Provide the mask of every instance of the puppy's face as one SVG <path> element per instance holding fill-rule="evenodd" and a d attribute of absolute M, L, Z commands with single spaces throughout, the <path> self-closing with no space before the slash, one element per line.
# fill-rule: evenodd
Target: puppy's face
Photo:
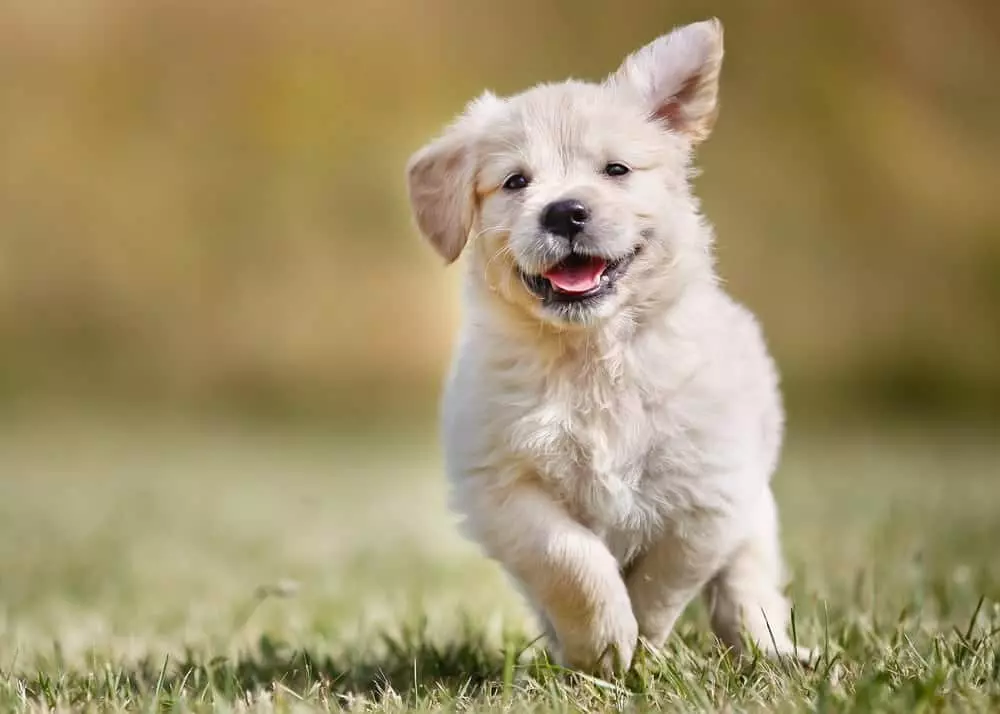
<path fill-rule="evenodd" d="M 485 93 L 444 134 L 411 158 L 408 173 L 411 200 L 420 230 L 450 263 L 471 239 L 473 278 L 483 280 L 493 294 L 543 320 L 563 324 L 595 324 L 652 301 L 665 285 L 703 262 L 709 246 L 690 244 L 705 233 L 691 228 L 698 216 L 687 182 L 691 146 L 707 136 L 715 116 L 718 76 L 722 55 L 721 25 L 712 20 L 676 30 L 637 52 L 601 85 L 573 81 L 540 86 L 506 100 Z"/>

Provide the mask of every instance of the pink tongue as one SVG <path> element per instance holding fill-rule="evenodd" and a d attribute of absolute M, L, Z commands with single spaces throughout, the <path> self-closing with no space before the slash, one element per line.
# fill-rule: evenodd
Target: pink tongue
<path fill-rule="evenodd" d="M 607 265 L 606 261 L 600 258 L 590 258 L 584 261 L 559 264 L 543 275 L 552 285 L 556 289 L 563 293 L 580 294 L 588 292 L 599 286 L 601 276 Z"/>

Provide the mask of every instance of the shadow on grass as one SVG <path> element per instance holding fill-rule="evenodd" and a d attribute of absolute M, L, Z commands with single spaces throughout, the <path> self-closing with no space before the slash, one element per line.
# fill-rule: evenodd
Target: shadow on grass
<path fill-rule="evenodd" d="M 98 667 L 86 674 L 58 668 L 63 673 L 56 679 L 44 673 L 21 678 L 27 698 L 51 705 L 74 705 L 96 700 L 117 701 L 154 697 L 166 706 L 172 700 L 231 701 L 252 693 L 284 689 L 302 697 L 359 697 L 380 702 L 390 692 L 404 700 L 416 701 L 433 692 L 442 690 L 469 695 L 501 691 L 505 669 L 506 655 L 481 637 L 471 634 L 450 643 L 438 645 L 418 636 L 386 637 L 364 651 L 334 657 L 296 648 L 264 636 L 255 648 L 234 658 L 207 658 L 189 650 L 183 658 L 160 661 L 149 659 L 121 667 Z"/>
<path fill-rule="evenodd" d="M 225 690 L 235 686 L 243 691 L 266 689 L 278 683 L 296 692 L 304 692 L 318 685 L 332 692 L 379 698 L 388 690 L 405 698 L 409 695 L 422 695 L 430 688 L 444 687 L 450 690 L 464 689 L 477 692 L 502 680 L 505 655 L 481 640 L 467 637 L 448 644 L 436 645 L 417 637 L 398 640 L 384 637 L 379 648 L 354 658 L 350 655 L 340 657 L 318 656 L 307 650 L 297 650 L 267 638 L 262 639 L 256 652 L 246 654 L 235 660 L 218 659 L 206 664 L 199 664 L 190 657 L 187 662 L 179 663 L 172 678 L 187 677 L 189 686 L 192 675 L 204 681 L 210 680 L 215 689 Z"/>

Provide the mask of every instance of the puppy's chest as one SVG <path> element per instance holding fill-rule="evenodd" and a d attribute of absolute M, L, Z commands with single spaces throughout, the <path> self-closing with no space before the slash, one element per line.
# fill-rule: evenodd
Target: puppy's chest
<path fill-rule="evenodd" d="M 638 389 L 628 389 L 613 384 L 585 385 L 585 381 L 556 383 L 538 391 L 537 396 L 511 423 L 510 442 L 519 461 L 524 461 L 556 497 L 562 501 L 576 517 L 596 529 L 606 528 L 631 530 L 645 528 L 655 509 L 656 493 L 650 481 L 650 458 L 661 449 L 662 435 L 655 418 Z"/>

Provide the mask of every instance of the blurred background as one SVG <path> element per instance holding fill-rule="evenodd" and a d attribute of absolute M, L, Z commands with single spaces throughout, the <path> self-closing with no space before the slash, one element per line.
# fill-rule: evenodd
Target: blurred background
<path fill-rule="evenodd" d="M 59 402 L 129 404 L 151 409 L 192 409 L 270 417 L 431 418 L 456 319 L 458 269 L 445 270 L 411 227 L 402 179 L 406 157 L 485 87 L 503 93 L 571 75 L 600 79 L 628 52 L 674 25 L 719 14 L 728 32 L 720 122 L 700 154 L 699 193 L 719 235 L 721 269 L 732 291 L 760 314 L 780 363 L 796 421 L 838 413 L 942 419 L 993 418 L 1000 413 L 1000 85 L 988 68 L 1000 66 L 1000 6 L 990 0 L 846 2 L 805 7 L 795 2 L 632 2 L 627 8 L 577 0 L 537 3 L 529 13 L 502 4 L 459 2 L 238 2 L 70 0 L 14 1 L 0 8 L 0 410 Z"/>
<path fill-rule="evenodd" d="M 726 26 L 721 118 L 699 157 L 698 191 L 719 235 L 720 267 L 731 291 L 759 314 L 784 376 L 790 412 L 790 445 L 777 481 L 799 593 L 837 593 L 866 612 L 875 605 L 862 585 L 880 563 L 878 604 L 891 608 L 893 596 L 921 613 L 929 590 L 966 622 L 979 594 L 1000 592 L 996 544 L 1000 539 L 1000 130 L 1000 4 L 993 0 L 842 0 L 836 3 L 553 0 L 521 6 L 464 0 L 339 2 L 326 0 L 5 0 L 0 11 L 0 664 L 56 647 L 66 659 L 100 645 L 115 658 L 204 642 L 209 655 L 268 631 L 321 653 L 345 645 L 329 636 L 369 620 L 398 623 L 400 611 L 444 620 L 465 613 L 519 612 L 520 602 L 493 566 L 457 537 L 446 510 L 434 415 L 458 317 L 459 268 L 445 269 L 411 226 L 403 179 L 406 159 L 484 88 L 510 94 L 545 79 L 604 77 L 628 53 L 676 25 L 718 14 Z M 287 577 L 303 586 L 297 603 L 249 616 L 241 603 Z M 820 622 L 803 596 L 804 628 Z"/>

